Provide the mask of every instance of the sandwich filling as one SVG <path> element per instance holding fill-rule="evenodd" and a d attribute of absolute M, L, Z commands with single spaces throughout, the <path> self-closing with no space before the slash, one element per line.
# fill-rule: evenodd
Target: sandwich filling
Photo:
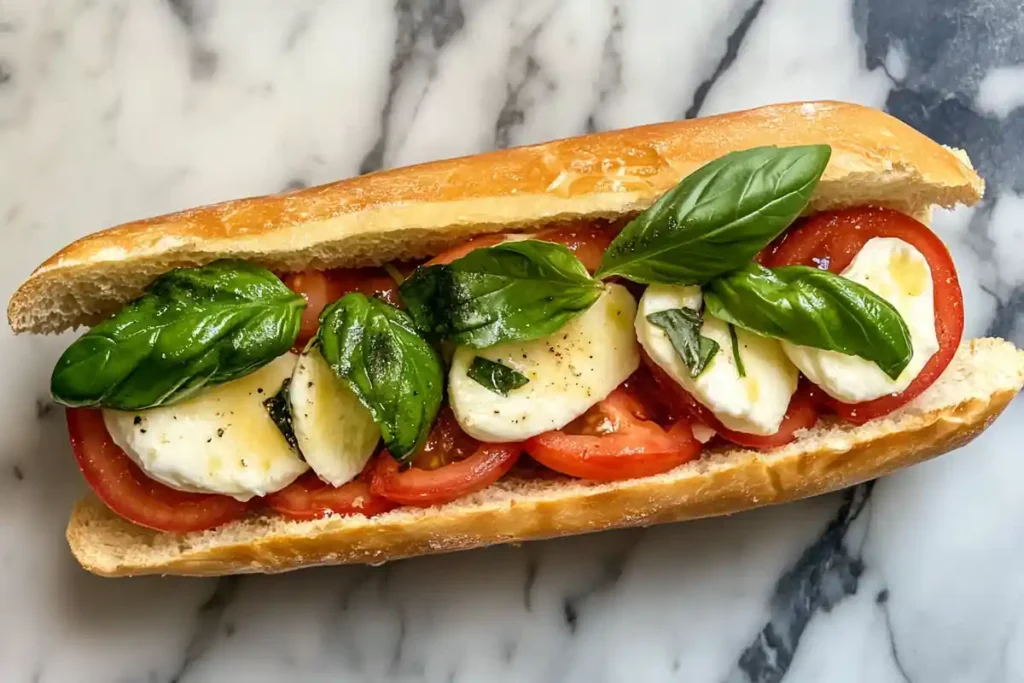
<path fill-rule="evenodd" d="M 563 222 L 534 232 L 481 236 L 423 263 L 396 263 L 377 268 L 275 274 L 248 263 L 220 262 L 163 275 L 137 300 L 81 337 L 63 354 L 53 374 L 52 393 L 67 409 L 73 451 L 88 482 L 113 511 L 142 526 L 178 533 L 212 528 L 244 516 L 272 512 L 294 519 L 381 514 L 399 506 L 436 506 L 485 489 L 506 476 L 561 476 L 603 481 L 649 476 L 681 466 L 720 444 L 766 450 L 790 443 L 826 413 L 857 424 L 885 416 L 922 394 L 949 365 L 963 335 L 962 296 L 949 252 L 926 225 L 891 209 L 864 206 L 805 216 L 808 200 L 829 158 L 828 146 L 754 149 L 730 154 L 692 173 L 649 209 L 627 220 Z"/>

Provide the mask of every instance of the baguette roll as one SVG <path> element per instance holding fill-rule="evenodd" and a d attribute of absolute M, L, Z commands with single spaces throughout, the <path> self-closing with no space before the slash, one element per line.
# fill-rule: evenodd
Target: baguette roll
<path fill-rule="evenodd" d="M 926 221 L 932 208 L 977 203 L 985 187 L 963 152 L 945 148 L 882 112 L 852 104 L 811 102 L 785 104 L 701 119 L 645 126 L 386 171 L 285 194 L 237 200 L 122 225 L 84 238 L 63 249 L 36 269 L 9 301 L 8 320 L 15 332 L 51 333 L 98 322 L 141 293 L 153 279 L 173 268 L 200 265 L 227 257 L 254 261 L 278 272 L 377 265 L 395 260 L 427 258 L 479 234 L 513 231 L 529 232 L 561 221 L 622 219 L 642 211 L 689 173 L 727 152 L 765 145 L 829 144 L 833 153 L 807 211 L 882 205 Z M 275 573 L 314 565 L 385 562 L 410 556 L 731 513 L 841 489 L 957 448 L 981 432 L 1024 386 L 1024 354 L 1002 339 L 965 341 L 942 376 L 923 394 L 890 415 L 859 426 L 824 417 L 792 443 L 765 453 L 729 446 L 706 450 L 701 458 L 659 475 L 604 484 L 572 479 L 505 478 L 485 490 L 441 506 L 399 509 L 370 518 L 354 515 L 298 522 L 264 512 L 202 533 L 174 534 L 145 529 L 118 517 L 91 494 L 75 507 L 66 533 L 74 555 L 84 567 L 100 575 Z"/>

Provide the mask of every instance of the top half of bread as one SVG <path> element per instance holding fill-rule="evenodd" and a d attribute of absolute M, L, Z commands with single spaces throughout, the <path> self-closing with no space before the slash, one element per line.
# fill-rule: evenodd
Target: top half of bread
<path fill-rule="evenodd" d="M 611 218 L 642 211 L 687 174 L 727 152 L 764 145 L 830 144 L 833 155 L 810 203 L 813 210 L 859 205 L 883 205 L 917 215 L 933 205 L 973 204 L 982 196 L 984 185 L 963 152 L 946 148 L 886 114 L 863 106 L 834 102 L 810 102 L 775 105 L 707 118 L 650 125 L 385 171 L 289 193 L 235 200 L 122 225 L 78 240 L 43 263 L 15 293 L 8 306 L 8 320 L 15 332 L 55 332 L 98 321 L 138 294 L 157 276 L 173 268 L 197 265 L 227 257 L 251 260 L 280 271 L 374 265 L 393 260 L 430 256 L 465 238 L 486 232 L 533 228 L 547 223 L 582 218 Z"/>

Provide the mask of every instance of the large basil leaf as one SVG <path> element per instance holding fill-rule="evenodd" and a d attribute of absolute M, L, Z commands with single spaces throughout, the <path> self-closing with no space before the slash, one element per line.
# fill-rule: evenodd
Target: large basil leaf
<path fill-rule="evenodd" d="M 536 339 L 553 333 L 574 317 L 589 308 L 600 296 L 603 289 L 602 283 L 591 278 L 583 264 L 563 245 L 533 240 L 524 240 L 478 249 L 448 265 L 436 265 L 418 269 L 400 288 L 402 298 L 417 327 L 429 335 L 482 349 L 506 341 Z"/>
<path fill-rule="evenodd" d="M 826 144 L 785 148 L 763 147 L 732 153 L 711 162 L 688 176 L 627 225 L 607 249 L 596 275 L 602 277 L 618 275 L 639 283 L 700 284 L 741 266 L 788 227 L 804 210 L 830 156 L 830 149 Z"/>
<path fill-rule="evenodd" d="M 384 302 L 358 293 L 350 293 L 326 308 L 322 316 L 317 340 L 322 354 L 336 375 L 349 386 L 373 417 L 391 454 L 400 461 L 410 458 L 425 440 L 440 406 L 443 388 L 443 372 L 439 355 L 416 331 L 409 315 Z"/>
<path fill-rule="evenodd" d="M 860 357 L 875 363 L 894 380 L 912 359 L 912 349 L 909 332 L 903 319 L 893 306 L 864 286 L 824 270 L 802 266 L 787 266 L 771 270 L 751 262 L 742 269 L 709 282 L 704 292 L 706 309 L 714 316 L 759 334 L 784 340 L 800 345 L 829 350 Z"/>
<path fill-rule="evenodd" d="M 297 336 L 305 301 L 265 268 L 246 263 L 221 261 L 203 267 L 173 270 L 154 281 L 144 295 L 76 340 L 59 359 L 51 377 L 51 393 L 57 402 L 70 406 L 98 406 L 122 410 L 139 410 L 186 399 L 205 387 L 223 383 L 247 375 L 289 350 Z"/>

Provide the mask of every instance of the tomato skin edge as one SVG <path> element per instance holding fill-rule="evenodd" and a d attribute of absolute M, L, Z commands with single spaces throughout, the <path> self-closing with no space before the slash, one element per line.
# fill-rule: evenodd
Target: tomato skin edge
<path fill-rule="evenodd" d="M 180 492 L 149 478 L 113 441 L 106 429 L 100 409 L 67 408 L 66 417 L 71 446 L 79 468 L 93 492 L 112 512 L 132 523 L 158 532 L 183 533 L 208 530 L 242 518 L 251 508 L 250 504 L 223 495 Z"/>
<path fill-rule="evenodd" d="M 888 415 L 914 399 L 929 388 L 951 363 L 962 340 L 965 325 L 962 292 L 954 263 L 946 245 L 929 227 L 906 215 L 890 209 L 870 208 L 856 208 L 822 213 L 805 219 L 789 230 L 775 243 L 765 250 L 762 260 L 766 266 L 807 265 L 826 269 L 837 274 L 847 267 L 866 241 L 874 237 L 895 237 L 907 242 L 921 253 L 927 262 L 932 275 L 935 325 L 940 348 L 929 360 L 918 375 L 903 392 L 860 403 L 846 403 L 838 401 L 819 390 L 813 392 L 819 402 L 847 422 L 861 424 Z"/>
<path fill-rule="evenodd" d="M 266 496 L 265 503 L 275 512 L 289 519 L 300 521 L 314 520 L 334 516 L 360 515 L 370 517 L 385 513 L 397 507 L 393 502 L 373 495 L 367 478 L 362 476 L 339 487 L 335 487 L 321 480 L 310 470 L 286 488 Z"/>
<path fill-rule="evenodd" d="M 482 444 L 476 452 L 463 460 L 448 464 L 433 470 L 424 470 L 412 467 L 400 472 L 400 464 L 386 450 L 379 455 L 371 479 L 371 490 L 373 494 L 403 505 L 422 507 L 444 504 L 491 486 L 512 469 L 522 453 L 522 446 L 517 443 Z"/>

